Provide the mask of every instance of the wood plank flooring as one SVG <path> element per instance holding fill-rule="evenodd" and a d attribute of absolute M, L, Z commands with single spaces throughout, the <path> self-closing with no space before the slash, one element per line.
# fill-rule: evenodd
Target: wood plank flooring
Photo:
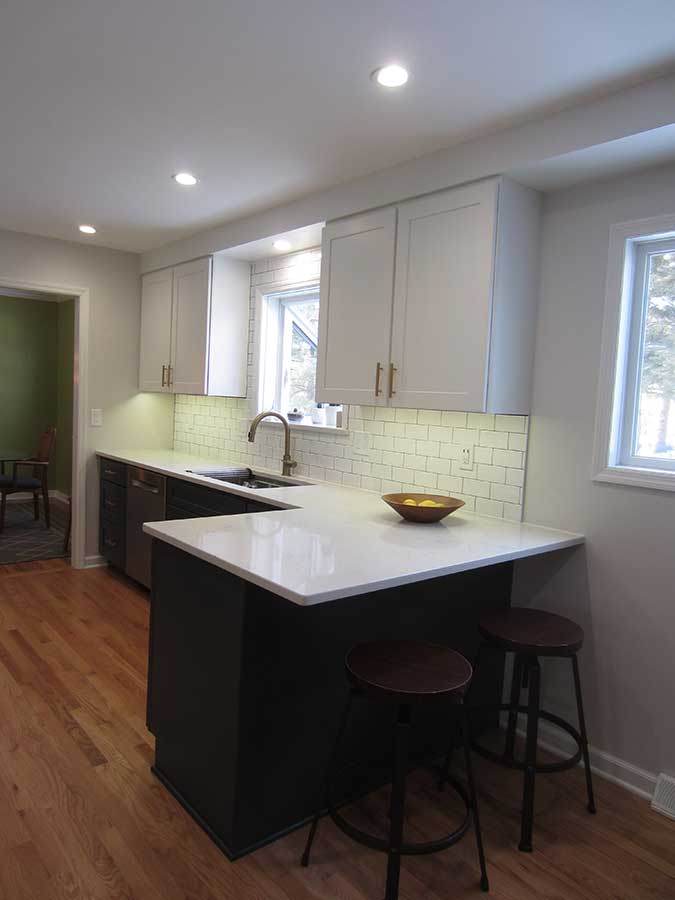
<path fill-rule="evenodd" d="M 298 863 L 306 832 L 305 828 L 231 865 L 151 774 L 152 740 L 144 725 L 148 611 L 147 595 L 127 580 L 103 568 L 76 573 L 62 560 L 0 568 L 0 900 L 260 900 L 380 900 L 384 884 L 384 857 L 348 841 L 329 823 L 321 821 L 311 865 L 306 871 Z M 651 811 L 648 804 L 597 778 L 598 816 L 585 813 L 583 778 L 579 770 L 539 781 L 537 798 L 536 851 L 532 856 L 517 852 L 520 783 L 517 776 L 476 760 L 492 897 L 503 900 L 640 900 L 675 897 L 675 824 Z M 405 859 L 400 895 L 405 900 L 478 897 L 475 846 L 467 839 L 438 855 Z M 449 793 L 438 794 L 425 773 L 412 777 L 407 834 L 413 839 L 429 838 L 452 827 L 454 809 Z M 386 808 L 385 790 L 353 811 L 354 820 L 372 823 Z"/>

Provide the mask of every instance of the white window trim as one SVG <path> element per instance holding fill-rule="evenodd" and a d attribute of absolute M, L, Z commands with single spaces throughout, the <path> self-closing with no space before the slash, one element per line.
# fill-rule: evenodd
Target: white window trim
<path fill-rule="evenodd" d="M 255 298 L 255 314 L 253 334 L 253 392 L 256 399 L 256 409 L 258 413 L 263 411 L 262 400 L 262 386 L 260 382 L 260 371 L 263 341 L 262 327 L 265 299 L 266 295 L 309 289 L 318 285 L 318 279 L 312 279 L 293 282 L 282 281 L 272 282 L 256 287 Z M 343 423 L 342 427 L 289 422 L 292 431 L 317 432 L 323 432 L 333 434 L 348 434 L 348 425 L 349 409 L 348 405 L 343 405 Z M 277 420 L 270 419 L 261 421 L 261 426 L 268 428 L 282 428 L 281 423 Z"/>
<path fill-rule="evenodd" d="M 656 241 L 675 236 L 675 214 L 615 224 L 611 226 L 610 233 L 596 419 L 593 470 L 593 480 L 662 490 L 675 491 L 675 471 L 643 466 L 621 465 L 621 427 L 625 404 L 625 378 L 617 376 L 625 374 L 629 351 L 633 288 L 635 277 L 634 265 L 637 245 L 644 242 L 647 237 Z"/>

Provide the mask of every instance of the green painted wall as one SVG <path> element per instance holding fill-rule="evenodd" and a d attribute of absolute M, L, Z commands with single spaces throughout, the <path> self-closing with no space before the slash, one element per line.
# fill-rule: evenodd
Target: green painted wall
<path fill-rule="evenodd" d="M 51 424 L 59 428 L 55 460 L 50 472 L 50 487 L 69 492 L 72 418 L 73 301 L 61 303 L 0 296 L 0 448 L 34 453 L 41 433 Z M 70 394 L 65 386 L 70 380 Z"/>

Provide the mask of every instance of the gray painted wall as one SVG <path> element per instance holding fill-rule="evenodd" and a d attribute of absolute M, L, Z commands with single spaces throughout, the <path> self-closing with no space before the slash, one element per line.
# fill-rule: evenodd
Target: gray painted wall
<path fill-rule="evenodd" d="M 592 745 L 649 772 L 675 774 L 675 719 L 672 712 L 675 689 L 675 493 L 592 482 L 591 473 L 609 231 L 613 223 L 675 212 L 675 167 L 670 166 L 547 195 L 544 206 L 542 264 L 532 412 L 525 495 L 524 520 L 585 533 L 588 541 L 585 550 L 518 566 L 514 602 L 541 606 L 575 617 L 587 630 L 587 645 L 581 656 Z M 546 695 L 551 709 L 571 714 L 571 681 L 567 667 L 553 663 L 546 668 Z"/>

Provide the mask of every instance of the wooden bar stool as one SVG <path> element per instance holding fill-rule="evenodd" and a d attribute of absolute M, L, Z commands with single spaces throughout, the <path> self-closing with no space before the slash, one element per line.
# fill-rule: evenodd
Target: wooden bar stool
<path fill-rule="evenodd" d="M 469 731 L 463 699 L 472 676 L 472 667 L 462 655 L 448 648 L 419 641 L 380 641 L 357 645 L 346 655 L 345 666 L 350 688 L 325 780 L 325 805 L 333 821 L 348 836 L 365 846 L 387 853 L 388 858 L 386 892 L 385 900 L 396 900 L 398 893 L 401 856 L 409 854 L 426 854 L 440 851 L 458 842 L 474 824 L 481 875 L 480 886 L 483 891 L 489 890 L 471 760 Z M 443 777 L 461 798 L 465 808 L 465 816 L 461 825 L 451 833 L 433 841 L 410 843 L 403 840 L 406 778 L 408 773 L 410 734 L 413 707 L 421 703 L 444 700 L 455 705 L 460 709 L 468 789 L 455 777 L 447 774 Z M 380 838 L 357 828 L 346 820 L 336 808 L 331 793 L 339 750 L 347 728 L 353 701 L 358 697 L 374 702 L 396 704 L 397 712 L 394 739 L 394 757 L 389 817 L 389 839 Z M 321 812 L 320 806 L 313 819 L 301 864 L 307 867 Z"/>
<path fill-rule="evenodd" d="M 503 753 L 496 753 L 472 740 L 472 748 L 481 755 L 499 764 L 524 771 L 523 798 L 519 850 L 532 853 L 535 779 L 537 774 L 559 772 L 576 766 L 583 757 L 585 772 L 589 813 L 596 813 L 594 799 L 577 652 L 583 646 L 584 634 L 580 626 L 567 618 L 538 609 L 515 608 L 489 614 L 480 621 L 479 629 L 483 642 L 478 652 L 477 667 L 482 652 L 490 648 L 515 654 L 509 703 L 501 704 L 496 708 L 509 714 Z M 579 726 L 578 730 L 561 718 L 540 708 L 540 670 L 539 657 L 558 657 L 571 659 L 575 689 Z M 570 735 L 576 743 L 578 749 L 571 757 L 554 763 L 537 763 L 538 722 L 541 718 L 550 722 Z M 518 714 L 527 716 L 525 757 L 522 761 L 515 758 L 514 751 Z M 528 689 L 528 705 L 520 705 L 521 686 Z"/>

